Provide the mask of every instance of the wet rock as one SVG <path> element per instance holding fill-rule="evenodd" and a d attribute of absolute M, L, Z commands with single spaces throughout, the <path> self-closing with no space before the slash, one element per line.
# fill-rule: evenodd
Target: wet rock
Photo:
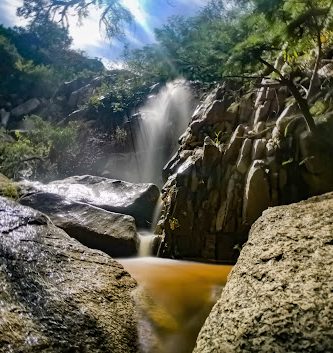
<path fill-rule="evenodd" d="M 0 197 L 0 318 L 0 351 L 16 353 L 26 352 L 51 353 L 80 352 L 103 353 L 107 352 L 120 353 L 138 353 L 137 340 L 137 329 L 134 303 L 130 293 L 137 285 L 120 264 L 101 252 L 86 248 L 50 222 L 46 216 L 32 209 L 4 199 Z"/>
<path fill-rule="evenodd" d="M 48 215 L 54 224 L 79 241 L 83 244 L 91 248 L 100 250 L 114 257 L 127 257 L 136 255 L 138 251 L 139 239 L 136 232 L 135 221 L 133 217 L 112 212 L 83 203 L 73 201 L 64 197 L 54 194 L 41 192 L 28 195 L 20 199 L 20 203 L 33 208 Z"/>
<path fill-rule="evenodd" d="M 136 184 L 123 181 L 88 175 L 82 176 L 75 176 L 64 179 L 51 182 L 48 184 L 44 184 L 36 182 L 23 182 L 22 186 L 27 189 L 35 192 L 40 191 L 57 194 L 75 201 L 82 202 L 113 212 L 129 215 L 135 218 L 137 225 L 141 227 L 149 227 L 151 223 L 156 203 L 159 197 L 159 190 L 154 184 Z"/>
<path fill-rule="evenodd" d="M 249 239 L 242 251 L 218 302 L 213 309 L 199 335 L 194 353 L 233 352 L 287 352 L 304 353 L 331 352 L 333 345 L 332 319 L 333 315 L 332 285 L 333 281 L 333 253 L 332 249 L 333 239 L 333 194 L 331 193 L 296 204 L 272 208 L 264 212 L 263 216 L 252 227 Z"/>
<path fill-rule="evenodd" d="M 176 153 L 168 162 L 163 169 L 162 174 L 164 180 L 166 181 L 170 175 L 174 174 L 178 169 L 182 163 L 192 156 L 193 152 L 193 150 L 182 150 L 184 151 L 180 151 L 180 153 Z"/>
<path fill-rule="evenodd" d="M 26 115 L 31 113 L 37 109 L 40 105 L 41 103 L 37 98 L 33 98 L 23 103 L 16 107 L 11 111 L 11 115 L 15 116 L 13 117 L 18 117 Z"/>

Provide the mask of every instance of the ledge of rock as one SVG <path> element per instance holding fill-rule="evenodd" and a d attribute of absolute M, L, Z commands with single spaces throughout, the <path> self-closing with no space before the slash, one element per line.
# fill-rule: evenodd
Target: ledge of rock
<path fill-rule="evenodd" d="M 333 192 L 295 204 L 268 209 L 252 227 L 248 241 L 243 249 L 220 299 L 213 309 L 198 337 L 195 353 L 232 352 L 332 352 L 333 342 L 333 270 Z"/>
<path fill-rule="evenodd" d="M 16 353 L 23 352 L 53 353 L 72 352 L 85 352 L 96 353 L 100 352 L 127 353 L 137 352 L 137 331 L 135 313 L 131 292 L 136 284 L 122 266 L 108 256 L 98 251 L 91 250 L 80 244 L 50 222 L 47 217 L 36 211 L 0 197 L 0 351 Z"/>
<path fill-rule="evenodd" d="M 38 182 L 23 182 L 22 187 L 34 192 L 39 191 L 51 193 L 66 197 L 74 201 L 82 202 L 113 212 L 129 215 L 135 218 L 136 224 L 140 227 L 150 227 L 152 220 L 155 206 L 159 197 L 159 192 L 158 187 L 152 184 L 137 184 L 111 179 L 95 176 L 86 175 L 82 176 L 75 176 L 64 179 L 51 182 L 47 184 L 43 184 Z"/>
<path fill-rule="evenodd" d="M 58 227 L 63 229 L 68 234 L 90 248 L 101 250 L 111 256 L 116 257 L 127 257 L 136 255 L 138 251 L 139 239 L 136 229 L 134 218 L 130 216 L 107 211 L 103 209 L 80 202 L 76 202 L 59 195 L 48 193 L 40 192 L 27 195 L 20 199 L 20 203 L 33 208 L 48 215 L 54 224 Z"/>

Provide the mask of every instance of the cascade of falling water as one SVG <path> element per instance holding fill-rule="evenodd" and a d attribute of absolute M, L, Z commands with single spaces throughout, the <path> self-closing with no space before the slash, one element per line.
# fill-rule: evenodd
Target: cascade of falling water
<path fill-rule="evenodd" d="M 179 136 L 184 132 L 188 124 L 194 108 L 194 100 L 192 91 L 189 84 L 183 79 L 178 79 L 168 83 L 160 90 L 158 94 L 149 98 L 144 106 L 140 108 L 141 122 L 140 130 L 137 135 L 136 144 L 136 152 L 138 157 L 140 168 L 140 182 L 152 182 L 160 186 L 162 185 L 162 179 L 161 175 L 163 167 L 168 160 L 176 150 Z"/>
<path fill-rule="evenodd" d="M 154 241 L 157 237 L 158 236 L 154 234 L 155 229 L 161 213 L 163 204 L 163 203 L 160 197 L 156 206 L 154 213 L 153 220 L 150 231 L 140 231 L 139 234 L 140 240 L 140 244 L 138 254 L 139 257 L 143 257 L 152 256 L 153 254 L 153 249 Z"/>
<path fill-rule="evenodd" d="M 131 117 L 128 123 L 128 131 L 130 143 L 133 147 L 134 152 L 130 153 L 113 153 L 103 165 L 103 175 L 116 179 L 119 179 L 131 182 L 151 182 L 161 187 L 163 183 L 162 180 L 162 169 L 166 163 L 176 151 L 178 147 L 178 139 L 184 132 L 189 122 L 197 102 L 190 84 L 185 79 L 178 79 L 168 83 L 163 87 L 156 94 L 149 96 L 145 104 L 139 108 L 138 113 Z"/>
<path fill-rule="evenodd" d="M 140 233 L 139 231 L 140 242 L 138 254 L 139 257 L 145 257 L 152 256 L 152 246 L 155 235 L 151 232 L 145 231 L 141 231 Z"/>
<path fill-rule="evenodd" d="M 194 108 L 195 101 L 193 97 L 193 93 L 188 83 L 183 79 L 178 79 L 168 83 L 160 90 L 158 94 L 149 98 L 144 106 L 140 108 L 141 123 L 136 140 L 136 156 L 139 166 L 140 182 L 152 182 L 160 186 L 162 185 L 162 170 L 165 164 L 176 150 L 179 136 L 184 132 L 188 124 Z M 151 232 L 140 232 L 140 243 L 139 256 L 148 256 L 152 255 L 152 249 L 155 237 L 154 232 L 161 211 L 162 203 L 161 200 L 156 207 L 153 223 L 151 227 Z"/>

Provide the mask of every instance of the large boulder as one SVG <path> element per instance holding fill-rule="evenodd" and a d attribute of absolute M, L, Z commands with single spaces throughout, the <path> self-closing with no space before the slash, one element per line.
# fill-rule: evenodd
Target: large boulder
<path fill-rule="evenodd" d="M 305 352 L 309 353 L 332 352 L 333 342 L 332 318 L 333 314 L 333 294 L 332 290 L 333 276 L 333 192 L 295 204 L 267 209 L 258 221 L 253 225 L 248 242 L 243 249 L 224 290 L 220 299 L 213 309 L 198 337 L 195 353 L 254 352 Z"/>
<path fill-rule="evenodd" d="M 56 227 L 41 213 L 0 197 L 0 351 L 16 353 L 27 352 L 46 353 L 79 352 L 102 353 L 108 352 L 119 353 L 133 353 L 138 351 L 136 316 L 131 293 L 136 284 L 122 266 L 105 254 L 87 248 L 68 236 L 65 232 Z"/>
<path fill-rule="evenodd" d="M 114 257 L 126 257 L 136 255 L 138 251 L 139 239 L 136 230 L 135 221 L 133 217 L 112 212 L 80 202 L 76 202 L 56 194 L 46 193 L 41 192 L 28 195 L 20 199 L 20 203 L 38 210 L 48 215 L 54 224 L 66 231 L 66 233 L 75 238 L 83 244 L 91 248 L 100 250 Z"/>
<path fill-rule="evenodd" d="M 11 112 L 11 113 L 14 117 L 18 117 L 26 115 L 31 113 L 37 109 L 40 106 L 41 102 L 36 98 L 32 98 L 18 106 L 14 108 Z"/>
<path fill-rule="evenodd" d="M 137 184 L 95 176 L 85 175 L 83 176 L 75 176 L 45 184 L 34 182 L 25 182 L 21 185 L 28 190 L 35 191 L 40 191 L 57 194 L 68 198 L 75 201 L 87 203 L 109 211 L 134 216 L 136 223 L 139 227 L 150 227 L 152 220 L 156 203 L 159 197 L 159 191 L 156 185 L 150 184 Z"/>

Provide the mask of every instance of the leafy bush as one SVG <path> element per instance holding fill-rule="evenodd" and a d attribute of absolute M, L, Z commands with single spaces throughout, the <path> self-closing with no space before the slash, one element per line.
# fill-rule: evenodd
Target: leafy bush
<path fill-rule="evenodd" d="M 72 40 L 66 29 L 62 28 L 56 23 L 49 21 L 50 22 L 36 23 L 32 24 L 25 28 L 20 27 L 6 28 L 0 25 L 0 56 L 1 60 L 0 73 L 2 79 L 0 83 L 0 94 L 7 96 L 14 94 L 25 100 L 35 96 L 40 97 L 51 97 L 59 84 L 82 76 L 84 77 L 91 76 L 104 71 L 104 66 L 100 60 L 88 58 L 83 52 L 71 49 L 70 47 Z"/>
<path fill-rule="evenodd" d="M 71 123 L 65 127 L 55 126 L 48 122 L 44 121 L 39 116 L 31 116 L 24 121 L 29 130 L 25 131 L 15 131 L 15 141 L 0 140 L 0 172 L 12 178 L 17 179 L 22 177 L 43 178 L 48 178 L 52 175 L 57 176 L 62 176 L 68 174 L 74 165 L 79 151 L 78 135 L 79 127 L 78 123 Z"/>
<path fill-rule="evenodd" d="M 15 183 L 10 182 L 5 184 L 4 184 L 0 182 L 0 195 L 11 199 L 16 200 L 19 198 L 19 190 Z"/>
<path fill-rule="evenodd" d="M 46 97 L 50 97 L 54 92 L 61 81 L 60 78 L 52 67 L 43 65 L 34 65 L 32 61 L 27 61 L 19 60 L 15 65 L 17 69 L 20 73 L 20 90 L 29 92 L 30 96 Z"/>

